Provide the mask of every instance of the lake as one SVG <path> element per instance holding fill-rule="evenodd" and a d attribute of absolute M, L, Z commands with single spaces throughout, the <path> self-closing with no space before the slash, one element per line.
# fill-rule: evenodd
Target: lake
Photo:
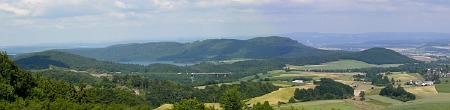
<path fill-rule="evenodd" d="M 164 64 L 170 64 L 180 66 L 187 66 L 185 65 L 190 66 L 196 64 L 195 62 L 178 63 L 176 63 L 172 61 L 128 61 L 124 62 L 119 62 L 117 63 L 128 64 L 133 64 L 146 65 L 159 63 Z"/>

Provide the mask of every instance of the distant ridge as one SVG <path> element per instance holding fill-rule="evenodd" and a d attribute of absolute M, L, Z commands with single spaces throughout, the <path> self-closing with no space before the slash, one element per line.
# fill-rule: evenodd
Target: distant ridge
<path fill-rule="evenodd" d="M 211 39 L 189 43 L 165 42 L 156 42 L 140 44 L 127 44 L 115 45 L 104 48 L 84 49 L 69 49 L 59 50 L 65 52 L 97 59 L 99 60 L 116 61 L 153 61 L 157 60 L 162 61 L 168 61 L 187 62 L 211 60 L 220 60 L 234 58 L 268 59 L 275 58 L 294 58 L 308 56 L 313 56 L 334 53 L 333 51 L 322 50 L 306 46 L 294 40 L 288 38 L 275 36 L 271 36 L 269 37 L 259 37 L 246 40 L 226 39 Z"/>
<path fill-rule="evenodd" d="M 165 64 L 154 64 L 146 66 L 128 64 L 124 64 L 116 63 L 109 61 L 99 61 L 95 59 L 91 58 L 87 58 L 82 56 L 59 51 L 50 50 L 50 51 L 39 52 L 22 55 L 18 56 L 14 58 L 14 62 L 18 65 L 23 69 L 45 69 L 50 67 L 50 65 L 61 67 L 79 69 L 84 70 L 94 68 L 102 70 L 119 71 L 147 71 L 170 72 L 193 71 L 197 70 L 186 70 L 191 68 L 185 68 L 173 65 Z M 351 53 L 350 52 L 342 53 L 334 53 L 325 55 L 311 56 L 307 56 L 295 58 L 278 58 L 267 60 L 268 61 L 275 64 L 287 64 L 302 65 L 317 64 L 347 59 L 362 61 L 367 63 L 374 64 L 394 64 L 415 63 L 419 62 L 388 49 L 382 48 L 374 48 L 363 51 Z"/>
<path fill-rule="evenodd" d="M 135 65 L 130 65 L 115 63 L 119 61 L 150 61 L 158 60 L 186 62 L 216 60 L 224 60 L 234 58 L 267 59 L 280 64 L 309 64 L 322 63 L 346 59 L 357 60 L 372 64 L 393 64 L 416 63 L 417 61 L 402 55 L 394 51 L 383 48 L 373 48 L 358 52 L 332 51 L 326 50 L 322 50 L 306 46 L 291 39 L 282 37 L 273 36 L 269 37 L 259 37 L 246 40 L 226 39 L 211 39 L 189 43 L 163 42 L 157 42 L 141 44 L 129 44 L 115 45 L 104 48 L 88 49 L 77 49 L 55 50 L 19 55 L 14 58 L 16 63 L 21 67 L 31 69 L 38 69 L 47 68 L 51 65 L 62 67 L 91 68 L 108 68 L 108 70 L 121 70 L 117 67 L 142 68 Z M 174 69 L 177 66 L 173 65 Z"/>

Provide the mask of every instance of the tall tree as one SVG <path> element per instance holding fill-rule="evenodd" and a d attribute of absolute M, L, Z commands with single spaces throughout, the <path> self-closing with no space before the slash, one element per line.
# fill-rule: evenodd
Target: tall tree
<path fill-rule="evenodd" d="M 228 90 L 221 96 L 220 101 L 221 107 L 225 109 L 226 110 L 241 110 L 245 105 L 245 103 L 241 101 L 241 95 L 239 91 L 238 91 L 237 88 L 233 89 Z"/>

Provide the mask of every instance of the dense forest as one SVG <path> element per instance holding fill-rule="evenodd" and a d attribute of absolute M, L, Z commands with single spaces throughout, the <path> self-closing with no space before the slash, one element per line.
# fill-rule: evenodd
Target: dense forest
<path fill-rule="evenodd" d="M 345 99 L 350 98 L 354 96 L 354 90 L 353 88 L 349 86 L 333 80 L 329 78 L 321 78 L 320 81 L 315 81 L 314 84 L 319 85 L 312 89 L 296 89 L 294 94 L 294 98 L 301 101 L 305 101 L 322 100 L 341 99 Z"/>
<path fill-rule="evenodd" d="M 106 109 L 110 108 L 134 109 L 150 109 L 147 103 L 138 96 L 132 94 L 131 91 L 119 89 L 107 88 L 93 88 L 87 89 L 84 83 L 80 82 L 80 84 L 76 85 L 60 81 L 53 80 L 48 78 L 34 77 L 27 71 L 22 70 L 9 59 L 6 53 L 0 53 L 0 92 L 0 109 Z"/>

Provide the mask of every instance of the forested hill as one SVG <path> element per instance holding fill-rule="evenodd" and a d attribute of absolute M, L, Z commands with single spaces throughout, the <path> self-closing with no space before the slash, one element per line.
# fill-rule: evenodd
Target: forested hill
<path fill-rule="evenodd" d="M 384 48 L 373 48 L 359 52 L 353 53 L 346 55 L 344 55 L 340 58 L 343 59 L 351 59 L 361 61 L 372 64 L 390 64 L 409 63 L 415 63 L 419 62 L 419 61 L 412 59 L 394 51 Z"/>
<path fill-rule="evenodd" d="M 158 42 L 139 44 L 129 44 L 115 45 L 104 48 L 84 49 L 73 49 L 59 50 L 66 52 L 87 57 L 94 58 L 99 60 L 116 61 L 153 61 L 158 60 L 171 61 L 186 62 L 212 60 L 220 60 L 232 58 L 245 58 L 260 59 L 283 58 L 295 58 L 307 56 L 327 55 L 325 54 L 335 53 L 335 51 L 322 50 L 306 46 L 294 40 L 288 38 L 273 36 L 269 37 L 259 37 L 247 40 L 225 39 L 211 39 L 189 43 L 163 42 Z"/>
<path fill-rule="evenodd" d="M 145 66 L 141 65 L 126 64 L 122 64 L 108 61 L 99 61 L 95 59 L 91 58 L 87 58 L 85 57 L 64 52 L 50 50 L 50 51 L 31 53 L 24 55 L 19 56 L 14 58 L 14 62 L 23 69 L 45 69 L 50 67 L 50 65 L 67 68 L 77 69 L 81 70 L 94 69 L 102 71 L 119 72 L 123 71 L 130 72 L 137 72 L 135 71 L 144 72 L 164 72 L 162 73 L 171 72 L 185 72 L 183 71 L 197 72 L 188 68 L 185 68 L 173 65 L 165 64 L 154 64 Z"/>

